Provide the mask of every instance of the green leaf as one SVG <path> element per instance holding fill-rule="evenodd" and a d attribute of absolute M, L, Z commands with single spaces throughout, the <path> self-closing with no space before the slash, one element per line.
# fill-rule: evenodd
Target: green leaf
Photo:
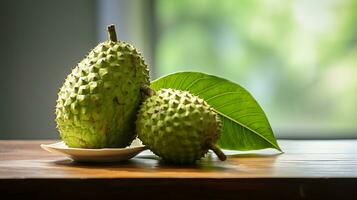
<path fill-rule="evenodd" d="M 239 85 L 228 80 L 219 77 L 198 72 L 179 72 L 159 78 L 151 83 L 151 87 L 156 90 L 163 88 L 170 88 L 189 91 L 193 94 L 202 98 L 208 102 L 220 116 L 223 123 L 223 132 L 217 144 L 223 149 L 240 150 L 254 150 L 268 148 L 274 148 L 281 151 L 280 147 L 278 145 L 268 120 L 264 112 L 257 102 L 248 91 Z"/>

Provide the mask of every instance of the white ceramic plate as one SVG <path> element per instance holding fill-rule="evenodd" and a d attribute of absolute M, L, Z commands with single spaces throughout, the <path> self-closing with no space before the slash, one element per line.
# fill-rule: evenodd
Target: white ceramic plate
<path fill-rule="evenodd" d="M 41 144 L 41 148 L 49 152 L 57 154 L 62 154 L 76 161 L 83 162 L 113 162 L 122 161 L 130 159 L 138 154 L 143 151 L 147 149 L 146 147 L 142 145 L 135 142 L 130 146 L 125 148 L 111 148 L 93 149 L 75 148 L 71 148 L 66 145 L 62 140 L 61 142 L 50 144 Z"/>

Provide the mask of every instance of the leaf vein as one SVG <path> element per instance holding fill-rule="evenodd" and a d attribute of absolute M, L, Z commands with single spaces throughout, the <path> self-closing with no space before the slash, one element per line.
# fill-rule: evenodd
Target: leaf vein
<path fill-rule="evenodd" d="M 244 128 L 254 133 L 266 141 L 270 144 L 277 149 L 281 151 L 281 150 L 277 145 L 273 143 L 261 134 L 257 132 L 253 129 L 252 129 L 249 127 L 230 117 L 216 110 L 215 110 L 218 114 L 238 124 Z"/>

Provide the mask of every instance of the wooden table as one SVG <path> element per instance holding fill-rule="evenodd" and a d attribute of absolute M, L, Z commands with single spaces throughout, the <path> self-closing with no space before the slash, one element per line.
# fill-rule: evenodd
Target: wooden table
<path fill-rule="evenodd" d="M 279 144 L 286 153 L 280 154 L 273 150 L 246 152 L 227 151 L 228 159 L 224 162 L 219 161 L 214 155 L 210 154 L 195 166 L 170 166 L 163 163 L 147 151 L 128 161 L 120 163 L 94 164 L 82 164 L 73 162 L 63 156 L 51 154 L 41 149 L 39 145 L 43 143 L 51 143 L 55 141 L 3 141 L 0 144 L 0 199 L 9 198 L 22 198 L 26 197 L 60 199 L 76 199 L 133 198 L 180 199 L 192 198 L 197 199 L 317 199 L 345 198 L 357 199 L 357 140 L 280 140 Z"/>

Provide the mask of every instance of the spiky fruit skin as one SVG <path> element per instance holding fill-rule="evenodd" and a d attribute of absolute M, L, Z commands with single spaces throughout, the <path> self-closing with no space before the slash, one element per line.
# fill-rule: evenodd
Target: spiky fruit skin
<path fill-rule="evenodd" d="M 221 130 L 221 124 L 218 116 L 214 111 L 204 100 L 185 91 L 170 89 L 162 89 L 154 95 L 146 99 L 141 106 L 138 114 L 136 130 L 140 139 L 149 149 L 168 163 L 179 164 L 191 164 L 202 157 L 207 153 L 209 143 L 214 143 L 218 140 Z"/>
<path fill-rule="evenodd" d="M 70 147 L 89 148 L 120 147 L 126 147 L 136 137 L 135 126 L 136 114 L 139 108 L 141 101 L 140 87 L 145 84 L 149 84 L 149 80 L 148 69 L 142 57 L 133 46 L 121 41 L 116 42 L 108 41 L 100 44 L 91 51 L 72 71 L 67 77 L 58 94 L 58 98 L 56 106 L 56 119 L 57 127 L 64 142 Z"/>

